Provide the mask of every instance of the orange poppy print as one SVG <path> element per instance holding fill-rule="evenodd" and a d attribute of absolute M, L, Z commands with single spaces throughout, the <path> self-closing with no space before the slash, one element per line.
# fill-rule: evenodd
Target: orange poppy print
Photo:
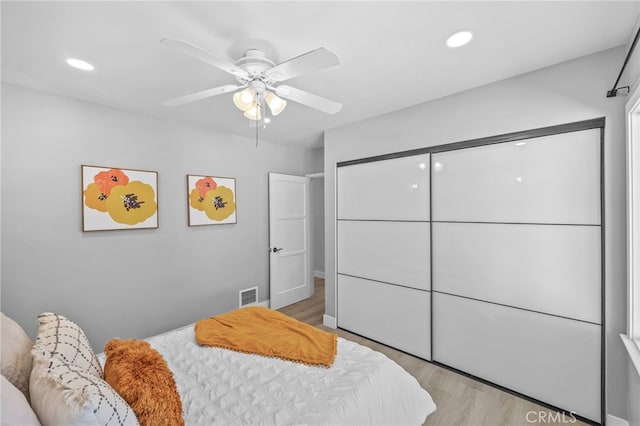
<path fill-rule="evenodd" d="M 83 232 L 126 229 L 133 228 L 158 228 L 158 204 L 157 197 L 158 173 L 153 171 L 82 165 L 82 228 Z"/>
<path fill-rule="evenodd" d="M 233 224 L 237 223 L 236 189 L 236 179 L 232 178 L 215 176 L 187 175 L 187 190 L 188 226 L 227 224 Z"/>
<path fill-rule="evenodd" d="M 118 185 L 124 185 L 128 184 L 129 180 L 128 176 L 120 169 L 110 169 L 110 170 L 97 173 L 94 178 L 94 182 L 99 186 L 101 192 L 106 195 L 110 195 L 112 188 Z"/>
<path fill-rule="evenodd" d="M 209 190 L 213 190 L 217 188 L 217 184 L 213 178 L 209 177 L 204 177 L 206 178 L 199 179 L 196 183 L 196 188 L 199 192 L 200 196 L 204 198 Z"/>

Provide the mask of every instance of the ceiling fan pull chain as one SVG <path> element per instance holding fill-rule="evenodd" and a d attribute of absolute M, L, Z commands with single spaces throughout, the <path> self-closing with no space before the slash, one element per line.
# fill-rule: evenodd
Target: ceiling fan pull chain
<path fill-rule="evenodd" d="M 264 101 L 264 91 L 262 91 L 258 93 L 257 92 L 256 97 L 257 117 L 261 117 L 260 120 L 256 120 L 255 124 L 256 130 L 256 149 L 258 146 L 258 135 L 259 129 L 261 122 L 264 122 L 265 118 Z"/>
<path fill-rule="evenodd" d="M 255 135 L 256 139 L 256 144 L 255 146 L 257 149 L 258 145 L 258 128 L 259 126 L 257 120 L 256 123 L 255 129 L 256 129 Z M 258 103 L 258 110 L 258 112 L 260 108 Z"/>

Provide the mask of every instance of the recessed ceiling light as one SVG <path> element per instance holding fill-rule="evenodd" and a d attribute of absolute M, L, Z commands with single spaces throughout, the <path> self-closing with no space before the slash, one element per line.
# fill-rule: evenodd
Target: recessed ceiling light
<path fill-rule="evenodd" d="M 447 38 L 446 42 L 447 46 L 452 48 L 459 47 L 463 46 L 470 42 L 473 37 L 472 31 L 465 30 L 464 31 L 460 31 L 453 34 Z"/>
<path fill-rule="evenodd" d="M 94 66 L 91 64 L 85 61 L 77 59 L 71 58 L 70 58 L 66 60 L 67 64 L 75 68 L 86 71 L 90 71 L 94 70 Z"/>

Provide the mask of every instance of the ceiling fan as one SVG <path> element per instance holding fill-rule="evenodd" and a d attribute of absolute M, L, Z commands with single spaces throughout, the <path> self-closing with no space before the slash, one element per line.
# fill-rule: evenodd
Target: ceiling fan
<path fill-rule="evenodd" d="M 281 83 L 292 78 L 311 72 L 340 64 L 334 53 L 323 47 L 311 51 L 276 65 L 260 49 L 250 49 L 240 58 L 234 64 L 214 54 L 183 40 L 162 39 L 161 44 L 213 66 L 234 76 L 238 83 L 221 86 L 166 100 L 161 103 L 167 106 L 177 106 L 227 93 L 234 92 L 233 101 L 249 120 L 265 122 L 266 114 L 265 103 L 274 117 L 287 107 L 285 99 L 302 104 L 329 114 L 335 114 L 341 109 L 342 104 Z"/>

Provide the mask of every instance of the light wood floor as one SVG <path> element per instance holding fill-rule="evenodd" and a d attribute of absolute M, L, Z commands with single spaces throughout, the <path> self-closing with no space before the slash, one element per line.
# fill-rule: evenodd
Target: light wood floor
<path fill-rule="evenodd" d="M 353 341 L 383 353 L 400 365 L 417 379 L 420 384 L 430 393 L 437 407 L 437 411 L 428 417 L 425 426 L 500 426 L 533 425 L 537 424 L 582 426 L 586 424 L 579 421 L 571 422 L 573 419 L 567 415 L 564 422 L 554 413 L 551 419 L 560 419 L 558 423 L 548 422 L 550 410 L 549 409 L 436 365 L 340 329 L 336 330 L 323 326 L 323 318 L 325 302 L 324 293 L 324 279 L 315 279 L 315 295 L 311 298 L 283 308 L 280 311 L 299 320 L 328 331 L 337 332 L 339 336 Z"/>

